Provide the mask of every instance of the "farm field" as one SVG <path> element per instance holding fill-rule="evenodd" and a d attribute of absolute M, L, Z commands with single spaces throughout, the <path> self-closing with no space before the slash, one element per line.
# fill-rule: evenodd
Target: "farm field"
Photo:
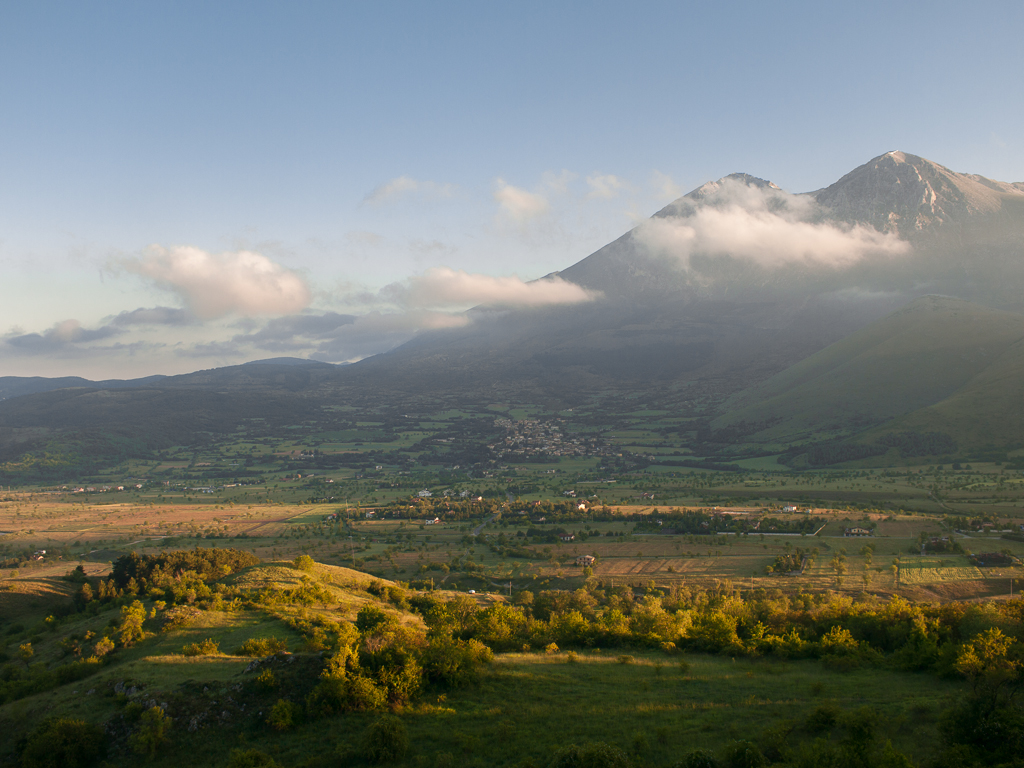
<path fill-rule="evenodd" d="M 604 506 L 594 520 L 556 524 L 501 511 L 503 503 L 494 501 L 491 514 L 428 525 L 424 519 L 386 517 L 401 513 L 402 506 L 274 503 L 131 502 L 103 503 L 72 496 L 31 493 L 10 495 L 0 503 L 0 553 L 4 582 L 12 592 L 32 592 L 34 579 L 59 577 L 80 563 L 92 574 L 98 574 L 120 555 L 134 551 L 142 554 L 192 547 L 233 546 L 270 561 L 308 554 L 323 563 L 348 567 L 426 588 L 501 594 L 526 588 L 575 588 L 591 578 L 610 585 L 672 584 L 705 586 L 724 581 L 745 589 L 770 588 L 794 592 L 832 590 L 851 593 L 898 594 L 925 600 L 964 599 L 1008 595 L 1024 572 L 1019 565 L 979 568 L 968 561 L 968 554 L 1004 551 L 1017 558 L 1024 558 L 1024 542 L 1006 538 L 997 528 L 952 532 L 948 515 L 894 514 L 814 507 L 790 515 L 770 510 L 775 519 L 809 523 L 804 535 L 760 533 L 705 535 L 639 530 L 638 524 L 682 507 L 626 505 Z M 921 555 L 921 541 L 950 536 L 962 553 Z M 755 520 L 770 511 L 760 506 L 693 508 Z M 800 551 L 805 560 L 798 573 L 769 575 L 777 559 Z M 870 524 L 872 536 L 847 537 L 846 528 Z M 576 561 L 584 555 L 595 558 L 586 572 Z"/>

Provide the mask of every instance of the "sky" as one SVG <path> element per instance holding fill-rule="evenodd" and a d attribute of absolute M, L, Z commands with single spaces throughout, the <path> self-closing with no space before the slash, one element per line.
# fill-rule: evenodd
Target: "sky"
<path fill-rule="evenodd" d="M 551 274 L 575 263 L 695 186 L 740 171 L 771 180 L 789 193 L 815 190 L 890 149 L 915 153 L 951 168 L 1005 181 L 1024 181 L 1023 3 L 1013 2 L 796 3 L 568 2 L 174 2 L 19 3 L 0 0 L 0 376 L 83 376 L 95 379 L 171 374 L 285 355 L 345 363 L 392 348 L 422 331 L 471 323 L 464 310 L 479 305 L 530 307 L 591 301 L 594 295 Z"/>

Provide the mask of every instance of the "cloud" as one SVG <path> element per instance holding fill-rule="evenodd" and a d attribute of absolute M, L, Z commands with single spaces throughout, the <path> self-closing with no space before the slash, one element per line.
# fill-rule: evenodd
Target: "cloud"
<path fill-rule="evenodd" d="M 625 181 L 614 175 L 609 174 L 605 175 L 595 174 L 587 177 L 586 181 L 591 190 L 586 197 L 593 199 L 611 199 L 630 187 Z"/>
<path fill-rule="evenodd" d="M 493 195 L 504 213 L 517 223 L 524 224 L 533 219 L 547 214 L 549 210 L 548 200 L 544 196 L 510 185 L 500 178 L 496 182 L 496 187 Z"/>
<path fill-rule="evenodd" d="M 262 255 L 251 251 L 240 251 L 212 254 L 192 246 L 175 246 L 168 249 L 155 244 L 146 250 L 141 258 L 124 260 L 121 264 L 126 270 L 150 279 L 159 287 L 176 293 L 196 316 L 202 319 L 211 319 L 234 313 L 245 315 L 276 315 L 293 313 L 302 310 L 311 302 L 311 292 L 303 277 Z"/>
<path fill-rule="evenodd" d="M 116 336 L 124 331 L 108 325 L 95 329 L 83 328 L 78 320 L 68 319 L 57 323 L 42 333 L 23 333 L 13 332 L 4 336 L 2 340 L 4 345 L 25 354 L 37 354 L 63 350 Z"/>
<path fill-rule="evenodd" d="M 121 327 L 144 325 L 155 325 L 178 326 L 193 324 L 197 319 L 184 309 L 158 306 L 151 308 L 141 308 L 131 311 L 123 311 L 110 320 L 111 325 Z"/>
<path fill-rule="evenodd" d="M 399 283 L 392 283 L 380 291 L 382 297 L 404 307 L 415 308 L 466 308 L 476 305 L 492 305 L 508 307 L 533 307 L 579 303 L 593 300 L 597 295 L 556 275 L 527 283 L 514 275 L 497 277 L 438 266 Z"/>
<path fill-rule="evenodd" d="M 721 182 L 702 186 L 703 197 L 698 204 L 682 206 L 679 216 L 661 216 L 650 219 L 635 230 L 635 237 L 655 252 L 677 259 L 684 268 L 691 269 L 693 257 L 732 257 L 753 262 L 764 268 L 799 263 L 839 268 L 848 266 L 870 255 L 900 255 L 909 251 L 910 245 L 896 237 L 865 226 L 849 227 L 821 220 L 821 212 L 813 198 L 789 194 L 776 188 L 763 188 L 733 179 L 726 179 Z"/>
<path fill-rule="evenodd" d="M 377 187 L 364 197 L 364 202 L 373 205 L 379 205 L 394 201 L 402 197 L 414 194 L 431 198 L 444 198 L 451 197 L 455 191 L 455 186 L 450 184 L 439 184 L 429 181 L 420 181 L 403 175 Z"/>
<path fill-rule="evenodd" d="M 319 340 L 330 338 L 342 327 L 354 323 L 359 319 L 353 315 L 328 312 L 320 315 L 299 315 L 276 318 L 269 321 L 258 331 L 237 335 L 231 340 L 235 343 L 250 343 L 261 349 L 276 351 L 293 351 L 310 347 Z"/>
<path fill-rule="evenodd" d="M 452 314 L 441 312 L 414 310 L 394 313 L 372 312 L 357 318 L 355 322 L 338 329 L 337 333 L 319 343 L 311 355 L 315 359 L 334 363 L 353 362 L 372 355 L 388 351 L 405 343 L 424 331 L 452 329 L 467 325 L 471 320 L 464 314 Z"/>

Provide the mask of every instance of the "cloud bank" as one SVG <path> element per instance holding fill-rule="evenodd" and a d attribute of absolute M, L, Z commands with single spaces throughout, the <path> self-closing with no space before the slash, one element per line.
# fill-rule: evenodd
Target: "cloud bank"
<path fill-rule="evenodd" d="M 762 188 L 730 178 L 716 185 L 709 185 L 701 204 L 690 207 L 683 215 L 652 218 L 639 226 L 635 233 L 638 240 L 657 253 L 677 259 L 683 268 L 690 268 L 694 256 L 728 256 L 752 262 L 766 268 L 798 263 L 836 268 L 846 267 L 869 256 L 895 256 L 907 253 L 911 248 L 905 241 L 865 226 L 847 227 L 821 219 L 821 212 L 813 198 L 789 194 L 776 188 Z"/>
<path fill-rule="evenodd" d="M 251 251 L 238 251 L 213 254 L 191 246 L 164 247 L 154 244 L 148 248 L 140 258 L 123 260 L 122 266 L 127 270 L 151 280 L 159 287 L 174 292 L 198 318 L 206 320 L 236 314 L 247 316 L 292 314 L 306 308 L 311 300 L 310 288 L 302 277 L 262 255 Z"/>
<path fill-rule="evenodd" d="M 594 300 L 596 294 L 557 276 L 546 277 L 536 281 L 526 282 L 514 275 L 497 277 L 441 267 L 437 267 L 398 283 L 389 284 L 381 292 L 382 297 L 404 307 L 419 309 L 467 308 L 476 305 L 511 307 L 536 307 L 579 303 Z"/>

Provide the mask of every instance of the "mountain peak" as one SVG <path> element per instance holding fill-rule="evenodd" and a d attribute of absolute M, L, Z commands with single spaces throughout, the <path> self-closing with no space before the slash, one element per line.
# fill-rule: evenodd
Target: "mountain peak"
<path fill-rule="evenodd" d="M 950 224 L 963 224 L 971 216 L 999 212 L 1006 197 L 1024 198 L 1024 185 L 994 181 L 981 176 L 958 173 L 924 158 L 895 149 L 879 156 L 852 171 L 830 186 L 810 194 L 822 205 L 831 210 L 834 218 L 851 223 L 866 223 L 883 232 L 890 232 L 905 237 Z"/>

